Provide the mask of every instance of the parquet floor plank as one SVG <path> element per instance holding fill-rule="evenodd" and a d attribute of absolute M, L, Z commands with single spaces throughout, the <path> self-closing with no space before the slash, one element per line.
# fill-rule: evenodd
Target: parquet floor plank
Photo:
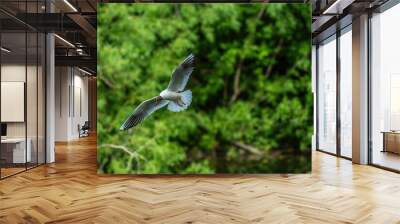
<path fill-rule="evenodd" d="M 0 223 L 161 223 L 282 223 L 400 223 L 400 175 L 372 167 L 353 164 L 349 161 L 318 152 L 313 152 L 313 170 L 312 174 L 286 175 L 248 175 L 188 176 L 184 177 L 174 176 L 140 176 L 118 175 L 114 176 L 96 175 L 96 140 L 94 136 L 73 142 L 56 145 L 56 163 L 42 166 L 0 181 Z"/>

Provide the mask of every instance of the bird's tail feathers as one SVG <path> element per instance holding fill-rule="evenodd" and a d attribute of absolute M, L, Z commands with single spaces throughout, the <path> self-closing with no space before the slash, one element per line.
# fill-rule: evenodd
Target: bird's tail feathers
<path fill-rule="evenodd" d="M 189 107 L 192 101 L 192 91 L 190 90 L 185 90 L 185 91 L 181 93 L 181 96 L 183 101 L 185 105 L 185 107 L 184 105 L 185 109 Z"/>
<path fill-rule="evenodd" d="M 176 103 L 177 102 L 170 101 L 168 105 L 168 110 L 172 111 L 173 112 L 179 112 L 187 109 L 190 105 L 192 101 L 192 92 L 189 90 L 187 90 L 183 92 L 182 91 L 181 96 L 182 100 L 184 104 L 184 105 L 181 106 Z"/>
<path fill-rule="evenodd" d="M 169 102 L 168 106 L 168 110 L 169 110 L 173 112 L 179 112 L 185 109 L 183 108 L 185 107 L 182 107 L 175 103 L 176 102 L 170 101 L 172 102 Z"/>

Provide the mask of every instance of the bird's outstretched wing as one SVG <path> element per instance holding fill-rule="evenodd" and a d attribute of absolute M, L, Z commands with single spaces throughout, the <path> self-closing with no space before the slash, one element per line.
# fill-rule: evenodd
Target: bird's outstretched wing
<path fill-rule="evenodd" d="M 194 55 L 190 54 L 174 71 L 167 89 L 174 92 L 183 91 L 194 68 Z"/>
<path fill-rule="evenodd" d="M 126 130 L 132 127 L 136 126 L 148 116 L 154 112 L 155 111 L 167 105 L 169 101 L 162 99 L 159 95 L 148 100 L 142 102 L 133 112 L 125 122 L 124 122 L 120 128 L 120 130 Z"/>

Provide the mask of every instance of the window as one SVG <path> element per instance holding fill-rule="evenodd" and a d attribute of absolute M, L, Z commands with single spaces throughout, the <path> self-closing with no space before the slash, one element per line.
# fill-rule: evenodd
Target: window
<path fill-rule="evenodd" d="M 318 52 L 318 100 L 318 149 L 324 151 L 332 153 L 336 153 L 336 75 L 337 77 L 336 68 L 336 37 L 335 35 L 319 45 Z"/>
<path fill-rule="evenodd" d="M 352 158 L 352 37 L 351 26 L 349 26 L 341 31 L 340 42 L 340 150 L 341 156 Z"/>
<path fill-rule="evenodd" d="M 400 170 L 400 67 L 399 58 L 400 46 L 399 42 L 400 38 L 400 31 L 397 24 L 400 20 L 400 5 L 397 5 L 379 14 L 375 14 L 371 19 L 371 74 L 371 97 L 370 101 L 371 107 L 370 115 L 371 123 L 371 129 L 372 151 L 371 155 L 373 164 L 397 170 Z"/>

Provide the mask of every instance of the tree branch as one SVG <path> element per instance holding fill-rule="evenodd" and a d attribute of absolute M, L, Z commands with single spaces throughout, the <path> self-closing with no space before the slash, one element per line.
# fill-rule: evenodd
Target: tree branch
<path fill-rule="evenodd" d="M 231 143 L 238 148 L 239 148 L 253 154 L 260 155 L 264 154 L 259 149 L 254 147 L 250 145 L 245 144 L 237 141 L 235 141 Z"/>
<path fill-rule="evenodd" d="M 278 45 L 274 52 L 273 53 L 271 59 L 271 61 L 274 61 L 279 53 L 280 53 L 281 49 L 283 45 L 283 39 L 281 38 L 278 43 Z M 270 76 L 272 72 L 273 64 L 271 63 L 270 67 L 269 65 L 265 73 L 265 76 L 268 77 Z"/>
<path fill-rule="evenodd" d="M 180 9 L 178 5 L 179 4 L 175 4 L 175 8 L 174 6 L 175 12 L 175 16 L 178 17 L 179 17 L 181 13 L 180 14 Z"/>
<path fill-rule="evenodd" d="M 243 62 L 243 58 L 240 59 L 240 60 L 237 68 L 235 74 L 233 86 L 233 94 L 230 99 L 229 104 L 232 104 L 238 97 L 241 91 L 240 88 L 240 79 L 241 73 Z"/>
<path fill-rule="evenodd" d="M 265 2 L 264 0 L 265 4 L 262 4 L 263 6 L 260 10 L 257 16 L 257 19 L 260 20 L 264 14 L 265 13 L 265 9 L 267 4 L 266 3 L 268 3 L 269 0 L 265 0 Z"/>
<path fill-rule="evenodd" d="M 227 89 L 228 83 L 228 78 L 226 74 L 224 77 L 224 81 L 225 85 L 224 83 L 223 96 L 223 105 L 226 105 L 228 101 L 228 87 Z"/>
<path fill-rule="evenodd" d="M 114 84 L 109 80 L 104 77 L 104 75 L 99 75 L 99 77 L 98 75 L 99 79 L 103 81 L 107 87 L 112 88 L 114 87 Z"/>
<path fill-rule="evenodd" d="M 123 145 L 107 144 L 103 144 L 98 147 L 107 147 L 115 149 L 119 149 L 127 153 L 131 156 L 135 156 L 135 152 L 129 151 L 131 150 L 127 147 Z"/>
<path fill-rule="evenodd" d="M 129 154 L 129 159 L 127 165 L 127 169 L 129 172 L 132 168 L 132 162 L 134 158 L 137 164 L 137 170 L 141 169 L 140 168 L 140 163 L 139 159 L 144 159 L 143 157 L 139 155 L 136 151 L 134 152 L 133 152 L 127 147 L 123 145 L 107 144 L 103 144 L 98 147 L 106 147 L 114 149 L 118 149 L 123 151 L 128 154 Z"/>

